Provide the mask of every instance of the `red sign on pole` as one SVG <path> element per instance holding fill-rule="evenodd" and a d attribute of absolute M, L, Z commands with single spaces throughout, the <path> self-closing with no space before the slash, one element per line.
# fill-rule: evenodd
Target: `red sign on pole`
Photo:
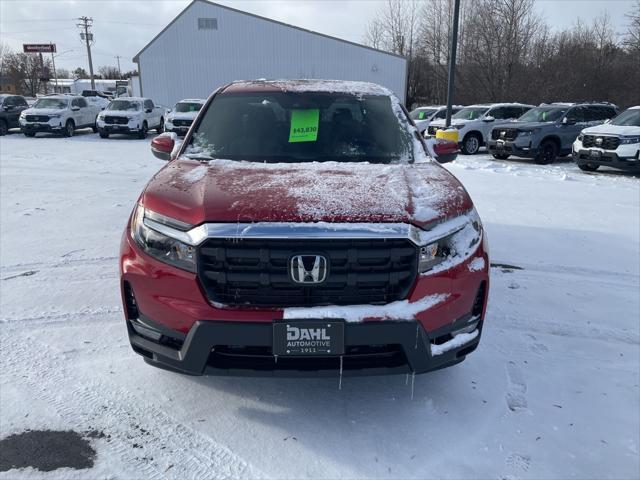
<path fill-rule="evenodd" d="M 56 44 L 23 44 L 23 53 L 56 53 Z"/>

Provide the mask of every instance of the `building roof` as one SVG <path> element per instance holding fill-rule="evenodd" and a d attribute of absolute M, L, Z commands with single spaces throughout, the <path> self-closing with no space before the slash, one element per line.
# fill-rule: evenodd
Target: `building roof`
<path fill-rule="evenodd" d="M 192 2 L 183 10 L 143 48 L 133 57 L 132 61 L 138 64 L 140 55 L 149 47 L 172 25 L 187 11 L 197 2 L 203 3 L 252 17 L 269 22 L 315 35 L 337 41 L 354 46 L 371 50 L 383 54 L 405 59 L 406 57 L 388 52 L 365 45 L 306 29 L 282 22 L 223 5 L 206 0 L 192 0 Z"/>

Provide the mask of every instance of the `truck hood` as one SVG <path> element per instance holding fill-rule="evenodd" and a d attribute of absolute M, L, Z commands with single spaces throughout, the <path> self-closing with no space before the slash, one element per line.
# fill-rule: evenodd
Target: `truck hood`
<path fill-rule="evenodd" d="M 66 109 L 62 109 L 40 108 L 36 109 L 30 108 L 23 110 L 24 115 L 55 115 L 59 114 L 61 115 L 66 113 L 67 111 Z"/>
<path fill-rule="evenodd" d="M 640 127 L 636 126 L 619 126 L 608 124 L 604 124 L 596 126 L 587 128 L 582 131 L 582 133 L 592 135 L 602 134 L 603 135 L 627 135 L 629 136 L 640 135 Z"/>
<path fill-rule="evenodd" d="M 498 125 L 494 126 L 493 129 L 506 128 L 515 128 L 519 130 L 531 130 L 535 128 L 542 128 L 552 126 L 555 124 L 552 122 L 526 122 L 510 121 L 508 122 L 503 122 Z"/>
<path fill-rule="evenodd" d="M 453 119 L 452 117 L 451 121 L 451 125 L 463 125 L 468 123 L 473 122 L 479 121 L 479 119 L 472 120 L 466 119 Z M 441 119 L 433 121 L 429 124 L 432 126 L 444 127 L 446 122 L 445 120 Z"/>
<path fill-rule="evenodd" d="M 134 110 L 128 111 L 121 111 L 103 110 L 101 113 L 105 115 L 117 117 L 131 117 L 136 116 L 142 113 L 142 111 L 141 110 L 133 111 Z"/>
<path fill-rule="evenodd" d="M 169 113 L 167 118 L 169 121 L 178 119 L 179 120 L 194 120 L 198 114 L 200 112 L 172 112 L 170 113 Z"/>
<path fill-rule="evenodd" d="M 216 160 L 205 163 L 181 158 L 170 162 L 151 179 L 141 198 L 145 208 L 193 225 L 205 222 L 365 222 L 409 222 L 425 227 L 466 212 L 473 206 L 466 191 L 455 177 L 437 163 L 430 162 L 411 165 L 325 162 L 321 163 L 272 164 L 221 160 Z"/>

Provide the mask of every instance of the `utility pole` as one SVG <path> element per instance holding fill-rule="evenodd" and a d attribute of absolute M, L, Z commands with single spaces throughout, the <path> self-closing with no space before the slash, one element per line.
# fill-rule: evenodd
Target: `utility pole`
<path fill-rule="evenodd" d="M 121 56 L 117 55 L 115 57 L 117 60 L 118 69 L 119 75 L 119 79 L 122 79 L 122 77 L 120 65 L 120 60 Z"/>
<path fill-rule="evenodd" d="M 454 90 L 455 68 L 457 49 L 458 26 L 459 20 L 460 0 L 455 0 L 452 36 L 449 62 L 448 79 L 447 104 L 445 129 L 451 126 L 451 118 Z"/>
<path fill-rule="evenodd" d="M 55 64 L 55 57 L 54 52 L 55 48 L 54 48 L 52 43 L 50 43 L 52 46 L 51 53 L 55 82 L 55 86 L 54 90 L 56 94 L 57 93 L 58 87 L 58 78 L 56 69 Z"/>
<path fill-rule="evenodd" d="M 92 24 L 93 19 L 88 17 L 84 16 L 77 19 L 81 22 L 76 25 L 85 31 L 80 33 L 81 39 L 85 40 L 86 44 L 89 65 L 91 84 L 91 89 L 95 91 L 95 84 L 91 52 L 90 41 L 93 41 L 93 34 L 89 30 Z"/>

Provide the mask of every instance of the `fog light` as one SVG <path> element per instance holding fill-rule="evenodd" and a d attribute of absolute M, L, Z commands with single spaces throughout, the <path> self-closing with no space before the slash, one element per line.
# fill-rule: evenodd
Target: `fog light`
<path fill-rule="evenodd" d="M 130 320 L 132 326 L 135 331 L 142 336 L 153 340 L 158 341 L 162 337 L 161 333 L 144 325 L 137 319 L 132 319 L 134 320 Z"/>
<path fill-rule="evenodd" d="M 476 328 L 477 328 L 479 319 L 478 317 L 475 317 L 471 319 L 469 324 L 462 328 L 451 332 L 451 336 L 454 337 L 460 334 L 464 334 L 473 332 Z"/>

